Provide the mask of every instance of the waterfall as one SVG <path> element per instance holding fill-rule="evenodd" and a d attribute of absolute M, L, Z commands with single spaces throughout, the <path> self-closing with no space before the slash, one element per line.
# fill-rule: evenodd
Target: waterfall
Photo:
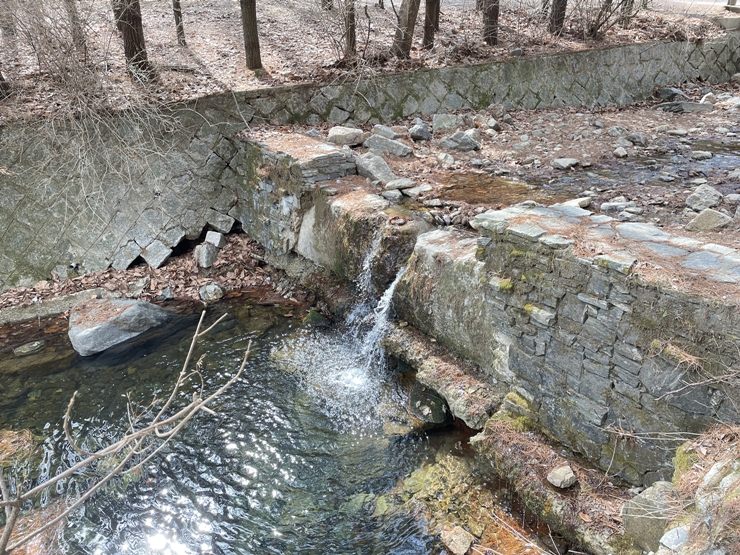
<path fill-rule="evenodd" d="M 352 309 L 348 314 L 346 318 L 346 325 L 355 337 L 359 337 L 361 327 L 363 322 L 369 315 L 371 308 L 370 302 L 374 292 L 374 287 L 372 281 L 372 266 L 379 253 L 383 235 L 382 228 L 379 228 L 375 233 L 369 249 L 364 257 L 360 273 L 355 281 L 358 297 L 357 301 Z"/>
<path fill-rule="evenodd" d="M 394 292 L 404 273 L 405 267 L 400 270 L 391 284 L 374 304 L 370 300 L 372 293 L 372 265 L 379 251 L 382 236 L 379 232 L 375 237 L 364 259 L 362 271 L 357 280 L 359 298 L 347 317 L 344 328 L 340 330 L 302 330 L 300 334 L 289 339 L 284 349 L 286 353 L 278 355 L 281 362 L 298 376 L 306 393 L 320 404 L 327 415 L 341 428 L 356 433 L 377 429 L 382 423 L 379 408 L 387 391 L 385 359 L 382 341 L 388 330 Z"/>
<path fill-rule="evenodd" d="M 365 362 L 365 366 L 368 371 L 374 371 L 381 374 L 384 369 L 385 357 L 382 345 L 382 341 L 388 330 L 389 316 L 393 298 L 396 288 L 405 273 L 405 267 L 401 267 L 394 280 L 386 290 L 381 297 L 373 311 L 373 324 L 371 329 L 367 333 L 362 340 L 361 352 Z"/>

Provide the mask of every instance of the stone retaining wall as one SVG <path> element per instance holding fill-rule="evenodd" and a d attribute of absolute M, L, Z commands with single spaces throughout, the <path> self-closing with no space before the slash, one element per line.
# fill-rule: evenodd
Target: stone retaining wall
<path fill-rule="evenodd" d="M 297 237 L 296 222 L 282 221 L 283 213 L 300 205 L 300 194 L 284 195 L 252 176 L 260 155 L 234 136 L 252 123 L 319 122 L 378 122 L 413 115 L 506 103 L 515 108 L 622 105 L 648 97 L 656 86 L 689 80 L 724 81 L 740 69 L 740 34 L 734 33 L 709 43 L 668 42 L 621 47 L 382 76 L 357 83 L 292 86 L 212 96 L 171 108 L 168 121 L 151 127 L 144 116 L 116 115 L 96 127 L 65 129 L 39 123 L 0 127 L 0 289 L 49 277 L 53 271 L 63 275 L 72 265 L 84 272 L 126 267 L 140 256 L 153 266 L 160 265 L 183 238 L 196 238 L 206 226 L 227 231 L 238 219 L 253 237 L 272 236 L 267 247 L 285 251 Z M 260 201 L 280 195 L 283 205 L 254 219 Z M 320 165 L 305 170 L 316 179 L 323 177 Z M 123 152 L 118 149 L 122 138 L 133 147 Z M 288 230 L 290 237 L 275 238 Z"/>
<path fill-rule="evenodd" d="M 595 107 L 611 105 L 623 106 L 650 97 L 657 86 L 691 81 L 724 82 L 740 69 L 740 33 L 734 32 L 712 42 L 657 42 L 516 59 L 469 66 L 422 70 L 406 73 L 379 76 L 359 82 L 353 81 L 322 86 L 305 85 L 247 92 L 201 99 L 197 109 L 211 111 L 220 121 L 229 121 L 238 116 L 248 122 L 295 123 L 327 121 L 338 124 L 350 121 L 361 124 L 387 122 L 398 118 L 464 109 L 482 109 L 493 103 L 507 104 L 517 109 L 539 109 L 572 106 Z M 238 114 L 235 108 L 234 97 L 238 103 Z"/>
<path fill-rule="evenodd" d="M 573 206 L 515 207 L 478 216 L 473 222 L 482 235 L 440 229 L 420 236 L 405 276 L 397 288 L 396 305 L 400 317 L 465 358 L 478 364 L 490 384 L 512 388 L 528 407 L 530 419 L 546 433 L 610 472 L 638 484 L 669 478 L 676 434 L 699 432 L 718 421 L 737 422 L 740 390 L 720 379 L 739 367 L 740 307 L 736 286 L 740 276 L 740 254 L 732 249 L 670 235 L 651 225 L 620 223 Z M 669 278 L 675 267 L 681 269 L 682 292 L 634 273 L 646 253 L 662 277 Z"/>

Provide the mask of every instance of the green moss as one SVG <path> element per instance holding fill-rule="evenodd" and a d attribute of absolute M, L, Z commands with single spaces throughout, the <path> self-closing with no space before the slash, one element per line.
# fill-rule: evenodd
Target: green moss
<path fill-rule="evenodd" d="M 698 461 L 698 455 L 694 452 L 692 450 L 688 441 L 677 448 L 673 461 L 674 468 L 673 481 L 674 485 L 678 483 L 683 475 L 693 467 Z"/>
<path fill-rule="evenodd" d="M 527 411 L 531 411 L 531 405 L 529 401 L 521 395 L 514 391 L 510 391 L 504 398 L 504 402 L 507 402 L 523 409 Z"/>
<path fill-rule="evenodd" d="M 531 315 L 531 314 L 537 310 L 537 307 L 532 304 L 528 304 L 525 304 L 523 308 L 526 313 Z"/>
<path fill-rule="evenodd" d="M 614 536 L 610 539 L 609 544 L 613 549 L 614 552 L 622 555 L 642 555 L 642 550 L 634 544 L 633 540 L 624 534 Z"/>
<path fill-rule="evenodd" d="M 534 427 L 531 419 L 525 416 L 514 415 L 506 411 L 500 410 L 491 417 L 491 420 L 503 422 L 509 425 L 515 432 L 524 432 L 532 430 Z"/>
<path fill-rule="evenodd" d="M 510 278 L 503 278 L 499 283 L 499 289 L 502 291 L 512 291 L 514 287 L 513 282 Z"/>

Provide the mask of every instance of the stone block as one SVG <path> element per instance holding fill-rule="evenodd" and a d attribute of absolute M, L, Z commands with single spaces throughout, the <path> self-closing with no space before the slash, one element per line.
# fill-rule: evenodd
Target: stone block
<path fill-rule="evenodd" d="M 144 259 L 151 268 L 157 269 L 164 265 L 172 254 L 173 250 L 158 240 L 154 240 L 151 244 L 146 247 L 141 253 L 142 258 Z"/>

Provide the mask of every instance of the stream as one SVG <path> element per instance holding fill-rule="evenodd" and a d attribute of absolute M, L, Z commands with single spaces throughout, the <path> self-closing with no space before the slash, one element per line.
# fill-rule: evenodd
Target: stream
<path fill-rule="evenodd" d="M 386 378 L 383 357 L 372 351 L 388 313 L 390 295 L 385 295 L 374 310 L 358 311 L 360 323 L 347 330 L 306 326 L 285 315 L 286 308 L 241 304 L 212 308 L 208 322 L 228 311 L 230 316 L 200 342 L 196 358 L 204 353 L 203 374 L 207 389 L 213 390 L 236 371 L 249 340 L 254 341 L 247 374 L 212 405 L 216 415 L 200 414 L 162 454 L 148 464 L 139 478 L 113 483 L 71 518 L 62 535 L 61 548 L 66 554 L 327 553 L 383 553 L 410 554 L 435 552 L 437 541 L 417 515 L 399 512 L 375 518 L 367 496 L 387 492 L 414 470 L 444 453 L 458 451 L 462 433 L 450 430 L 433 434 L 385 434 L 383 424 L 389 414 L 402 409 L 405 395 Z M 78 459 L 65 442 L 61 421 L 68 399 L 79 389 L 73 427 L 87 449 L 102 445 L 119 436 L 126 417 L 126 392 L 141 405 L 168 392 L 182 365 L 196 322 L 195 316 L 187 316 L 141 341 L 86 359 L 73 355 L 63 335 L 49 340 L 36 365 L 14 372 L 12 356 L 0 363 L 0 428 L 29 429 L 43 439 L 43 455 L 35 472 L 42 477 L 56 474 Z M 82 477 L 63 484 L 53 495 L 73 494 L 83 487 Z M 182 391 L 184 403 L 192 392 Z"/>

